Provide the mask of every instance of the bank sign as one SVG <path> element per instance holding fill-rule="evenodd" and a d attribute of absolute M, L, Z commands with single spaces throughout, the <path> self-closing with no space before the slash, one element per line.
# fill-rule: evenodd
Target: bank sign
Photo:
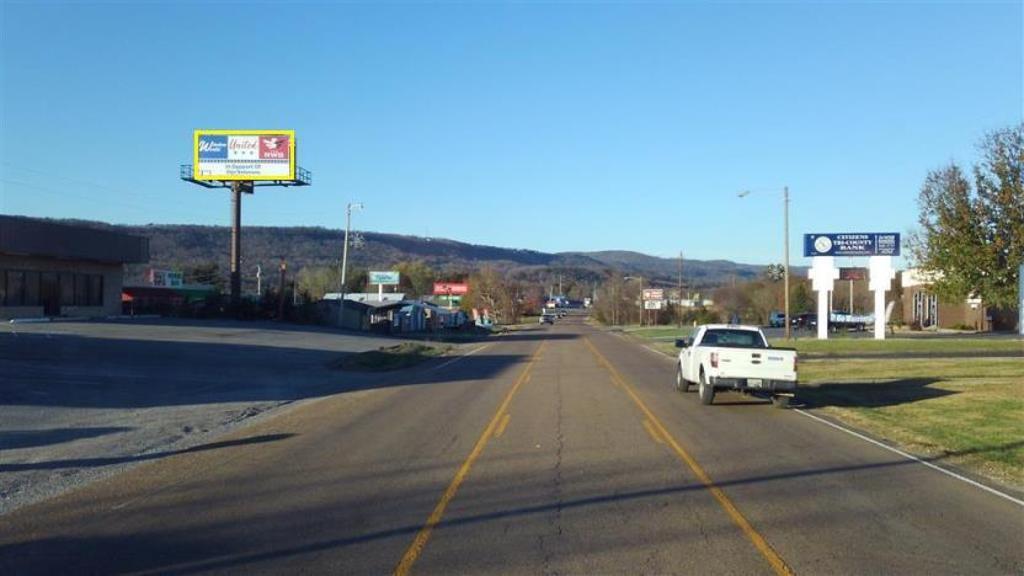
<path fill-rule="evenodd" d="M 295 180 L 295 130 L 194 130 L 193 179 L 198 180 L 223 181 L 266 181 Z"/>
<path fill-rule="evenodd" d="M 825 233 L 823 234 L 804 234 L 804 257 L 825 256 L 900 256 L 900 233 Z"/>

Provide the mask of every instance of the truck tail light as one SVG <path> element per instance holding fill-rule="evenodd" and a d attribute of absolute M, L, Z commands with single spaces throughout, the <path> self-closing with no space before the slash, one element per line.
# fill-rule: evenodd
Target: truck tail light
<path fill-rule="evenodd" d="M 795 374 L 798 370 L 798 357 L 794 355 L 793 362 L 793 371 Z"/>
<path fill-rule="evenodd" d="M 719 364 L 719 357 L 717 352 L 713 352 L 710 357 L 711 366 L 714 368 L 718 368 Z"/>

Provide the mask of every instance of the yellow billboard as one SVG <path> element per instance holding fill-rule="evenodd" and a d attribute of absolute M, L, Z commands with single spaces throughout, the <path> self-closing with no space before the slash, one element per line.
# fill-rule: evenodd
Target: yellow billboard
<path fill-rule="evenodd" d="M 286 181 L 295 179 L 296 164 L 295 130 L 211 130 L 199 129 L 194 131 L 194 148 L 193 179 L 200 181 Z"/>

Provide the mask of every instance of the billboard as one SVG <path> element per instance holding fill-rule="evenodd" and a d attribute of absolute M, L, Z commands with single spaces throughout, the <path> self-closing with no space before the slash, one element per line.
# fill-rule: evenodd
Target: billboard
<path fill-rule="evenodd" d="M 397 271 L 369 271 L 369 284 L 388 285 L 398 285 L 400 282 L 400 273 Z"/>
<path fill-rule="evenodd" d="M 804 257 L 825 256 L 900 256 L 900 233 L 827 233 L 825 234 L 804 234 Z"/>
<path fill-rule="evenodd" d="M 664 300 L 664 289 L 644 289 L 642 292 L 642 296 L 644 300 Z"/>
<path fill-rule="evenodd" d="M 295 179 L 295 130 L 200 130 L 194 130 L 193 179 L 201 181 L 274 181 Z"/>
<path fill-rule="evenodd" d="M 183 273 L 168 270 L 154 269 L 149 269 L 146 274 L 148 282 L 153 286 L 170 287 L 179 287 L 183 286 Z"/>
<path fill-rule="evenodd" d="M 468 284 L 461 282 L 435 282 L 433 286 L 433 295 L 463 295 L 468 293 Z"/>

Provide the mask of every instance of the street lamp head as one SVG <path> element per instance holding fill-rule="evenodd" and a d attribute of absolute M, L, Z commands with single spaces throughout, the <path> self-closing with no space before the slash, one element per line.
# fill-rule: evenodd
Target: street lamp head
<path fill-rule="evenodd" d="M 348 209 L 351 210 L 355 209 L 356 210 L 360 210 L 364 208 L 364 207 L 363 203 L 359 202 L 355 203 L 349 203 L 348 205 Z"/>
<path fill-rule="evenodd" d="M 743 198 L 747 196 L 752 192 L 748 190 L 745 190 L 740 192 L 736 195 L 740 198 Z"/>

